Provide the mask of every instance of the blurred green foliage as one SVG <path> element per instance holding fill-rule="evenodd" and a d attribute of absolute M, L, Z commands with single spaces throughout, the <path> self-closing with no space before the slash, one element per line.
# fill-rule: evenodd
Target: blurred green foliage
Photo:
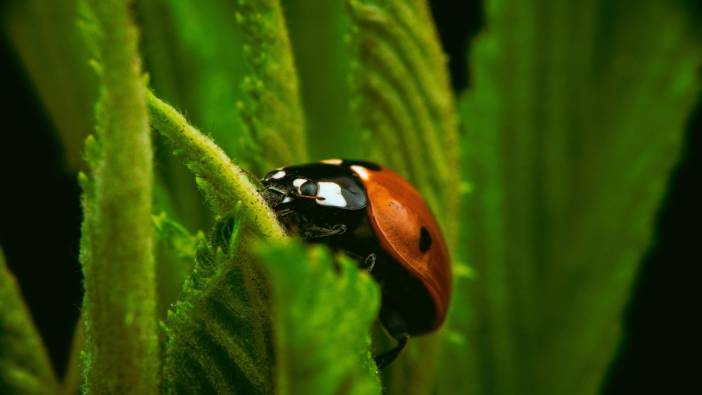
<path fill-rule="evenodd" d="M 7 269 L 4 256 L 0 249 L 0 306 L 0 392 L 7 395 L 22 394 L 50 394 L 55 392 L 58 387 L 57 381 L 45 349 L 32 321 L 28 310 L 24 304 L 20 290 L 15 279 Z"/>
<path fill-rule="evenodd" d="M 700 44 L 676 3 L 648 0 L 631 7 L 625 2 L 580 1 L 546 5 L 538 1 L 490 3 L 487 9 L 487 25 L 493 27 L 478 40 L 473 51 L 474 88 L 463 98 L 461 114 L 465 122 L 464 169 L 473 191 L 464 201 L 465 218 L 471 224 L 462 228 L 463 258 L 476 269 L 476 277 L 460 296 L 473 317 L 461 319 L 473 344 L 458 357 L 471 373 L 459 383 L 473 393 L 589 394 L 597 391 L 620 338 L 620 319 L 636 269 L 652 238 L 654 215 L 665 191 L 668 173 L 676 162 L 688 113 L 699 94 Z"/>
<path fill-rule="evenodd" d="M 78 27 L 79 19 L 78 0 L 17 1 L 3 3 L 2 28 L 11 41 L 17 54 L 31 79 L 38 96 L 53 122 L 56 132 L 60 135 L 69 165 L 76 169 L 80 166 L 83 141 L 93 128 L 93 110 L 98 94 L 98 80 L 89 65 L 88 45 Z"/>
<path fill-rule="evenodd" d="M 143 0 L 130 10 L 141 32 L 141 53 L 153 92 L 189 117 L 191 123 L 153 95 L 149 100 L 156 151 L 154 193 L 156 216 L 156 280 L 162 312 L 171 307 L 159 336 L 162 350 L 161 390 L 170 392 L 210 390 L 269 393 L 414 393 L 583 394 L 597 392 L 620 337 L 620 316 L 639 262 L 651 239 L 652 224 L 669 172 L 679 153 L 684 122 L 698 93 L 702 46 L 682 3 L 662 0 L 624 1 L 591 0 L 564 2 L 494 0 L 485 2 L 485 29 L 471 48 L 470 90 L 452 93 L 443 56 L 425 0 L 340 0 L 327 2 L 255 0 Z M 442 224 L 453 253 L 454 291 L 448 321 L 438 333 L 412 340 L 403 355 L 380 376 L 373 371 L 368 334 L 379 303 L 377 288 L 345 259 L 335 263 L 327 251 L 259 241 L 261 235 L 273 235 L 266 210 L 256 206 L 255 179 L 271 167 L 331 157 L 359 157 L 381 161 L 407 177 L 422 191 Z M 11 2 L 2 23 L 59 133 L 72 166 L 80 168 L 80 145 L 94 125 L 90 112 L 99 91 L 98 81 L 88 69 L 89 56 L 79 32 L 77 0 Z M 25 359 L 35 380 L 52 380 L 38 339 L 30 337 L 26 353 L 0 351 L 1 362 Z M 126 156 L 135 146 L 115 144 L 109 151 Z M 3 328 L 0 344 L 21 344 Z M 101 108 L 102 119 L 122 119 L 114 110 Z M 216 219 L 208 238 L 200 235 Z"/>

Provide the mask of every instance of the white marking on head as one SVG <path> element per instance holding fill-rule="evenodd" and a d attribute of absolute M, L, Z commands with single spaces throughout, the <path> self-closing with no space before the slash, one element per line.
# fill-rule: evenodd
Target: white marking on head
<path fill-rule="evenodd" d="M 280 179 L 284 177 L 285 177 L 286 174 L 285 171 L 280 170 L 278 171 L 269 177 L 269 179 Z"/>
<path fill-rule="evenodd" d="M 340 165 L 344 162 L 340 159 L 328 159 L 320 161 L 323 163 L 335 165 Z"/>
<path fill-rule="evenodd" d="M 370 176 L 367 169 L 364 167 L 357 165 L 352 165 L 351 168 L 362 180 L 367 181 L 369 180 Z"/>
<path fill-rule="evenodd" d="M 289 196 L 285 196 L 281 203 L 288 203 L 292 201 L 292 198 Z"/>
<path fill-rule="evenodd" d="M 318 182 L 318 187 L 317 196 L 323 199 L 316 200 L 317 204 L 325 206 L 340 207 L 346 207 L 347 203 L 341 192 L 341 188 L 338 184 L 331 182 Z"/>
<path fill-rule="evenodd" d="M 299 189 L 299 187 L 307 181 L 308 181 L 307 179 L 299 178 L 297 178 L 292 182 L 293 186 Z"/>

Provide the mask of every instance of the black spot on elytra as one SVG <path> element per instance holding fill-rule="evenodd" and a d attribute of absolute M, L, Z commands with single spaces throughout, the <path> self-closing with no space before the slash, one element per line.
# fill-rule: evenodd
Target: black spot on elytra
<path fill-rule="evenodd" d="M 422 225 L 420 232 L 419 247 L 421 252 L 426 252 L 430 249 L 432 241 L 431 237 L 427 229 L 423 226 Z"/>

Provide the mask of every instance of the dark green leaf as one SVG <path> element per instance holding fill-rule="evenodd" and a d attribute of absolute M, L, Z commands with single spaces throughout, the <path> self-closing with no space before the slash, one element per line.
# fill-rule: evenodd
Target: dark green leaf
<path fill-rule="evenodd" d="M 164 390 L 169 393 L 198 393 L 209 392 L 224 393 L 265 394 L 273 391 L 273 355 L 267 285 L 254 260 L 240 247 L 252 241 L 251 234 L 240 234 L 242 217 L 222 217 L 217 223 L 207 242 L 200 243 L 194 268 L 186 282 L 179 301 L 169 314 L 167 322 L 164 374 Z"/>

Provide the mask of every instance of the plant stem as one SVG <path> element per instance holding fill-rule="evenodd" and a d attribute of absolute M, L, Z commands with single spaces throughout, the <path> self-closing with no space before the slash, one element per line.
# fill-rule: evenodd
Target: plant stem
<path fill-rule="evenodd" d="M 85 367 L 85 390 L 94 393 L 130 393 L 149 394 L 157 392 L 159 366 L 158 355 L 152 225 L 151 220 L 152 198 L 152 150 L 144 95 L 145 89 L 137 46 L 138 33 L 130 15 L 131 0 L 87 0 L 89 37 L 96 51 L 101 82 L 101 96 L 97 109 L 97 148 L 88 159 L 92 172 L 92 185 L 87 185 L 84 200 L 85 217 L 81 256 L 83 265 L 85 293 L 84 307 L 86 348 L 83 363 Z"/>
<path fill-rule="evenodd" d="M 268 239 L 282 239 L 287 236 L 274 214 L 259 194 L 256 187 L 242 169 L 232 163 L 228 156 L 209 138 L 188 123 L 186 119 L 172 107 L 149 92 L 146 97 L 152 126 L 170 140 L 176 149 L 176 153 L 184 158 L 189 168 L 195 175 L 200 186 L 217 215 L 226 215 L 232 212 L 238 200 L 242 201 L 241 212 L 247 220 L 246 224 L 251 227 L 260 235 Z"/>

